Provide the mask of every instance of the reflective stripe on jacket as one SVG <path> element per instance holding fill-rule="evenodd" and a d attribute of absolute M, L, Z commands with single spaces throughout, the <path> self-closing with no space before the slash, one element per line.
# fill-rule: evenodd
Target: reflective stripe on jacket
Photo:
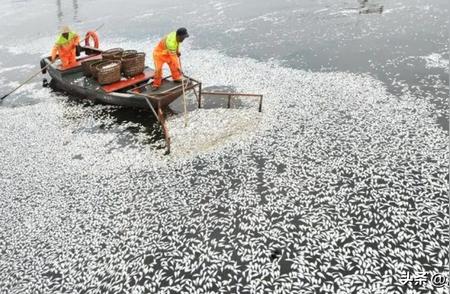
<path fill-rule="evenodd" d="M 175 54 L 179 51 L 180 45 L 181 44 L 177 41 L 176 32 L 172 32 L 159 42 L 154 51 L 158 51 L 164 54 Z"/>
<path fill-rule="evenodd" d="M 52 60 L 56 60 L 55 59 L 58 54 L 61 59 L 73 59 L 73 55 L 74 57 L 76 52 L 76 47 L 80 41 L 80 40 L 77 34 L 73 32 L 70 32 L 68 38 L 69 39 L 64 38 L 62 34 L 58 37 L 52 49 L 51 56 Z"/>
<path fill-rule="evenodd" d="M 55 43 L 55 45 L 59 46 L 63 46 L 71 42 L 73 39 L 78 37 L 78 35 L 77 34 L 73 32 L 69 32 L 68 39 L 64 38 L 63 34 L 60 34 L 57 39 Z"/>

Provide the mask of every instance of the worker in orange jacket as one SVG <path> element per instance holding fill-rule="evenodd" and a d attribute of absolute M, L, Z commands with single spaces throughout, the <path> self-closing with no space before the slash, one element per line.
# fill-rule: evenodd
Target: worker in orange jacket
<path fill-rule="evenodd" d="M 155 73 L 152 87 L 155 91 L 157 89 L 161 86 L 162 80 L 162 68 L 165 63 L 167 63 L 169 67 L 171 72 L 172 78 L 175 82 L 181 82 L 182 77 L 182 73 L 180 67 L 179 57 L 181 56 L 180 49 L 180 45 L 189 35 L 186 28 L 179 28 L 178 30 L 171 33 L 161 40 L 155 48 L 153 52 L 153 57 L 155 65 Z"/>
<path fill-rule="evenodd" d="M 67 69 L 76 65 L 76 49 L 80 41 L 79 36 L 75 32 L 71 31 L 69 27 L 65 26 L 61 29 L 61 33 L 58 37 L 52 50 L 51 55 L 51 61 L 54 62 L 58 54 L 62 63 L 63 69 Z"/>

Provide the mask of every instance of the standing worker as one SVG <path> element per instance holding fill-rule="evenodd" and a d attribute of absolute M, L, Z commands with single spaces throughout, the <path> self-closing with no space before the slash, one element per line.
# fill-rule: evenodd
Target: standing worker
<path fill-rule="evenodd" d="M 189 35 L 186 28 L 179 28 L 178 30 L 171 33 L 161 40 L 155 48 L 153 52 L 153 57 L 155 65 L 155 73 L 152 87 L 155 91 L 161 86 L 162 80 L 162 68 L 165 63 L 168 64 L 171 72 L 172 78 L 175 82 L 181 82 L 182 77 L 182 73 L 180 67 L 179 57 L 181 56 L 180 50 L 180 45 Z"/>
<path fill-rule="evenodd" d="M 58 54 L 62 62 L 63 70 L 74 66 L 76 63 L 77 48 L 79 45 L 80 40 L 78 35 L 74 32 L 70 30 L 69 26 L 64 26 L 61 31 L 61 33 L 58 37 L 52 50 L 51 55 L 51 61 L 54 62 Z"/>

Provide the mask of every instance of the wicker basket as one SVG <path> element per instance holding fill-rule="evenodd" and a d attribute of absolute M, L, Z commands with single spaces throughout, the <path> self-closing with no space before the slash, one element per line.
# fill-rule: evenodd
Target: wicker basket
<path fill-rule="evenodd" d="M 96 63 L 102 60 L 87 60 L 82 62 L 82 68 L 84 73 L 86 77 L 90 77 L 92 76 L 91 65 L 94 63 Z"/>
<path fill-rule="evenodd" d="M 140 52 L 135 54 L 137 55 L 129 57 L 126 57 L 122 59 L 122 71 L 124 75 L 124 76 L 129 77 L 135 76 L 142 73 L 144 71 L 145 67 L 145 53 Z"/>
<path fill-rule="evenodd" d="M 102 85 L 104 85 L 114 83 L 120 81 L 121 77 L 121 62 L 119 61 L 104 61 L 96 66 L 96 67 L 98 71 L 98 82 Z"/>
<path fill-rule="evenodd" d="M 137 52 L 136 50 L 125 50 L 124 52 L 123 50 L 122 57 L 121 55 L 122 59 L 124 58 L 128 58 L 136 56 Z"/>
<path fill-rule="evenodd" d="M 98 65 L 100 64 L 105 61 L 99 60 L 88 64 L 90 74 L 95 78 L 97 78 L 98 71 L 97 66 Z"/>
<path fill-rule="evenodd" d="M 122 48 L 114 48 L 102 52 L 102 56 L 104 60 L 120 60 L 124 51 Z"/>

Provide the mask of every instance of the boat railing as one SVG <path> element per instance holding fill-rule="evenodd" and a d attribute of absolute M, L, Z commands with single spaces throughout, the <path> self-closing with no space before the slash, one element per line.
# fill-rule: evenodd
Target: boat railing
<path fill-rule="evenodd" d="M 170 88 L 164 91 L 156 93 L 140 93 L 141 89 L 151 85 L 153 81 L 141 85 L 133 88 L 127 91 L 127 93 L 134 94 L 140 94 L 145 96 L 151 99 L 163 99 L 171 95 L 175 91 L 179 90 L 183 88 L 183 84 L 178 85 Z M 187 80 L 187 84 L 184 85 L 184 90 L 186 91 L 193 90 L 198 102 L 199 106 L 201 102 L 202 84 L 201 82 L 185 75 L 185 79 Z M 162 79 L 165 80 L 172 76 L 167 76 Z M 197 87 L 198 89 L 198 94 L 197 91 Z"/>
<path fill-rule="evenodd" d="M 240 93 L 224 92 L 203 92 L 202 90 L 200 97 L 203 97 L 203 95 L 216 96 L 224 96 L 228 97 L 227 108 L 231 108 L 231 101 L 233 97 L 255 97 L 259 98 L 259 103 L 258 112 L 262 112 L 263 95 L 259 94 Z M 201 108 L 201 100 L 199 103 L 199 108 Z"/>
<path fill-rule="evenodd" d="M 184 87 L 184 91 L 193 90 L 198 102 L 198 108 L 201 108 L 203 95 L 213 96 L 217 97 L 222 96 L 226 96 L 228 99 L 228 108 L 231 108 L 231 102 L 233 97 L 254 97 L 259 98 L 259 104 L 258 111 L 262 112 L 263 95 L 259 94 L 242 93 L 212 92 L 202 92 L 202 83 L 192 78 L 185 76 L 187 83 L 183 83 L 181 84 L 158 93 L 143 93 L 142 89 L 151 84 L 151 82 L 135 87 L 127 91 L 127 93 L 137 95 L 143 97 L 156 117 L 162 128 L 166 143 L 166 154 L 170 154 L 170 148 L 171 140 L 168 128 L 162 109 L 160 102 L 171 95 Z M 156 110 L 152 104 L 152 100 L 156 105 Z M 166 79 L 170 77 L 170 76 L 163 78 Z"/>

